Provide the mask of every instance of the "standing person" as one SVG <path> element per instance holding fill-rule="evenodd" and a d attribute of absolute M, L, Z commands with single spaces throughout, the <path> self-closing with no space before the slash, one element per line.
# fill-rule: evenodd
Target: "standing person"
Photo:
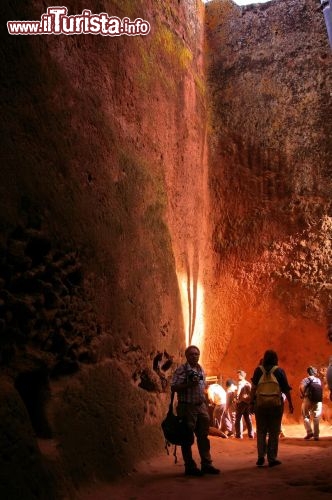
<path fill-rule="evenodd" d="M 284 438 L 285 436 L 284 427 L 283 429 L 282 420 L 281 422 L 280 429 L 279 438 Z M 286 399 L 286 397 L 284 393 L 283 393 L 281 394 L 283 402 L 284 403 Z M 263 365 L 263 358 L 261 358 L 259 362 L 259 365 Z M 284 404 L 282 407 L 284 411 Z"/>
<path fill-rule="evenodd" d="M 235 422 L 235 426 L 236 438 L 242 439 L 242 416 L 244 419 L 247 427 L 248 437 L 253 440 L 254 436 L 252 421 L 249 404 L 250 402 L 251 384 L 246 379 L 246 373 L 242 370 L 238 370 L 238 379 L 239 379 L 237 391 L 237 400 Z"/>
<path fill-rule="evenodd" d="M 283 438 L 286 437 L 285 434 L 284 428 L 282 424 L 282 420 L 281 422 L 280 430 L 279 437 L 279 438 Z M 285 394 L 283 393 L 281 394 L 283 401 L 283 403 L 285 402 L 286 398 Z M 284 404 L 283 405 L 283 410 L 284 408 Z"/>
<path fill-rule="evenodd" d="M 221 471 L 213 466 L 210 451 L 210 443 L 208 436 L 210 422 L 205 395 L 205 373 L 202 367 L 198 363 L 200 355 L 198 347 L 191 345 L 185 350 L 185 354 L 187 362 L 179 366 L 174 373 L 171 385 L 173 391 L 177 393 L 178 404 L 177 409 L 178 416 L 185 418 L 188 425 L 196 435 L 198 449 L 201 461 L 201 469 L 198 468 L 192 456 L 192 449 L 191 445 L 180 446 L 185 466 L 185 474 L 191 476 L 200 476 L 204 474 L 219 474 Z"/>
<path fill-rule="evenodd" d="M 282 464 L 277 458 L 278 452 L 279 437 L 283 412 L 283 402 L 282 393 L 284 393 L 289 405 L 289 411 L 293 414 L 293 406 L 290 392 L 291 388 L 288 383 L 287 377 L 285 371 L 278 366 L 278 357 L 276 352 L 272 350 L 267 350 L 264 355 L 262 364 L 255 369 L 252 379 L 252 387 L 250 401 L 250 411 L 255 413 L 256 421 L 257 445 L 258 459 L 256 463 L 257 466 L 263 466 L 265 461 L 266 455 L 270 467 Z M 262 404 L 260 394 L 263 395 L 259 385 L 263 386 L 263 382 L 266 373 L 275 385 L 273 399 L 271 397 L 271 403 Z"/>
<path fill-rule="evenodd" d="M 223 427 L 227 432 L 227 436 L 230 437 L 235 435 L 235 427 L 236 407 L 236 403 L 237 387 L 233 379 L 227 379 L 225 384 L 226 386 L 226 404 L 223 421 Z"/>
<path fill-rule="evenodd" d="M 214 383 L 209 386 L 207 391 L 208 395 L 208 399 L 214 404 L 213 415 L 213 426 L 222 431 L 222 427 L 223 415 L 225 410 L 226 402 L 226 393 L 225 389 L 221 385 L 222 381 L 222 377 L 220 374 L 219 379 L 219 383 Z"/>
<path fill-rule="evenodd" d="M 330 391 L 330 399 L 332 402 L 332 355 L 329 359 L 329 365 L 327 369 L 326 375 L 326 379 L 328 387 Z"/>
<path fill-rule="evenodd" d="M 306 435 L 303 439 L 310 440 L 313 436 L 315 440 L 319 440 L 319 423 L 322 412 L 322 388 L 321 381 L 317 375 L 317 369 L 311 366 L 307 368 L 308 376 L 301 381 L 299 389 L 301 398 L 303 401 L 301 410 L 303 418 Z M 312 431 L 311 416 L 313 420 L 313 429 Z"/>

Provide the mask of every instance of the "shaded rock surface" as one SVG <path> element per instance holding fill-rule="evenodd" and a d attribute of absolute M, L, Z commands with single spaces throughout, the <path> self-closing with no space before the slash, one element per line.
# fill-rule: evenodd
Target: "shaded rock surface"
<path fill-rule="evenodd" d="M 205 139 L 205 112 L 203 66 L 203 5 L 196 2 L 106 0 L 99 2 L 74 0 L 67 5 L 69 15 L 76 15 L 89 8 L 93 13 L 105 12 L 112 16 L 147 19 L 151 25 L 151 33 L 146 37 L 63 36 L 6 36 L 1 52 L 1 64 L 7 79 L 2 81 L 1 143 L 4 154 L 0 176 L 0 356 L 1 370 L 11 381 L 13 392 L 24 402 L 32 440 L 37 438 L 48 467 L 65 487 L 95 478 L 108 479 L 131 469 L 138 459 L 164 447 L 159 425 L 168 405 L 169 379 L 175 364 L 182 357 L 185 340 L 177 273 L 185 266 L 188 242 L 195 238 L 203 219 L 204 207 L 200 202 L 204 170 L 202 161 Z M 2 15 L 5 20 L 38 20 L 51 3 L 39 0 L 32 2 L 3 2 Z M 16 497 L 13 487 L 16 476 L 14 467 L 6 498 Z M 29 488 L 20 475 L 22 491 Z M 57 451 L 48 461 L 48 449 Z"/>

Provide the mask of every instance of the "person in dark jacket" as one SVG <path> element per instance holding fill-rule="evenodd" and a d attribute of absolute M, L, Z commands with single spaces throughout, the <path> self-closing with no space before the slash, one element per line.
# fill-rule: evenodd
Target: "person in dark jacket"
<path fill-rule="evenodd" d="M 318 376 L 318 372 L 316 368 L 312 366 L 307 368 L 307 376 L 301 381 L 299 389 L 301 399 L 302 399 L 301 411 L 306 432 L 305 440 L 309 440 L 313 437 L 317 442 L 319 439 L 319 433 L 320 431 L 319 426 L 320 420 L 322 413 L 322 398 L 319 402 L 318 400 L 312 401 L 309 396 L 308 389 L 310 384 L 314 383 L 321 387 L 321 381 Z"/>
<path fill-rule="evenodd" d="M 251 388 L 251 384 L 246 379 L 246 373 L 242 370 L 238 370 L 237 402 L 236 408 L 235 427 L 236 434 L 236 438 L 242 439 L 242 416 L 246 424 L 249 438 L 252 439 L 254 438 L 254 434 L 249 404 L 250 400 Z"/>
<path fill-rule="evenodd" d="M 227 433 L 227 437 L 235 436 L 235 420 L 236 416 L 237 394 L 237 387 L 233 379 L 226 379 L 226 406 L 224 414 L 223 425 L 224 429 Z"/>
<path fill-rule="evenodd" d="M 255 414 L 256 422 L 257 444 L 258 459 L 256 463 L 257 466 L 263 466 L 265 461 L 266 455 L 270 467 L 282 464 L 277 458 L 279 438 L 284 402 L 283 403 L 282 393 L 285 395 L 289 405 L 289 412 L 293 414 L 293 406 L 290 392 L 291 388 L 288 383 L 287 377 L 285 372 L 282 368 L 278 367 L 278 357 L 276 352 L 272 350 L 267 350 L 264 355 L 262 365 L 257 367 L 254 372 L 252 379 L 252 386 L 250 400 L 250 411 Z M 256 393 L 259 382 L 263 374 L 262 366 L 265 372 L 270 372 L 272 368 L 276 367 L 273 373 L 280 387 L 280 405 L 269 408 L 258 407 L 256 403 Z"/>
<path fill-rule="evenodd" d="M 330 399 L 332 402 L 332 355 L 329 359 L 329 365 L 327 369 L 326 376 L 327 383 L 330 393 Z"/>

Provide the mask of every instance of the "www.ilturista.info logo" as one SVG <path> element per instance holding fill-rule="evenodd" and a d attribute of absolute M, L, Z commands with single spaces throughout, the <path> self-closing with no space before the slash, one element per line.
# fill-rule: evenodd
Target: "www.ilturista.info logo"
<path fill-rule="evenodd" d="M 150 26 L 149 22 L 139 18 L 132 21 L 127 17 L 121 19 L 115 16 L 110 16 L 106 13 L 93 14 L 89 9 L 82 10 L 82 14 L 68 16 L 68 9 L 63 6 L 47 7 L 47 13 L 43 14 L 40 21 L 8 21 L 7 26 L 9 34 L 14 35 L 58 35 L 63 34 L 67 35 L 88 34 L 107 36 L 111 37 L 125 35 L 129 36 L 146 35 L 150 32 Z"/>

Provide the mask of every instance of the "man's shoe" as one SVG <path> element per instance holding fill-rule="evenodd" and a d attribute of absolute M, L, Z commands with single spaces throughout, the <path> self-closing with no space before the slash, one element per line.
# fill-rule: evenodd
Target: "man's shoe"
<path fill-rule="evenodd" d="M 220 473 L 220 470 L 211 465 L 204 465 L 206 466 L 202 466 L 201 472 L 203 473 L 201 474 L 209 474 L 216 475 Z"/>
<path fill-rule="evenodd" d="M 304 438 L 305 440 L 309 440 L 309 439 L 313 438 L 313 433 L 308 433 Z"/>
<path fill-rule="evenodd" d="M 282 462 L 278 460 L 273 460 L 269 462 L 269 467 L 273 467 L 281 464 Z"/>
<path fill-rule="evenodd" d="M 319 441 L 319 437 L 314 437 L 315 442 L 316 441 Z"/>
<path fill-rule="evenodd" d="M 259 457 L 256 463 L 256 464 L 258 467 L 262 467 L 264 465 L 265 459 L 264 457 Z"/>
<path fill-rule="evenodd" d="M 203 475 L 201 470 L 199 468 L 195 467 L 185 468 L 185 475 L 188 476 L 194 476 L 198 477 Z"/>

